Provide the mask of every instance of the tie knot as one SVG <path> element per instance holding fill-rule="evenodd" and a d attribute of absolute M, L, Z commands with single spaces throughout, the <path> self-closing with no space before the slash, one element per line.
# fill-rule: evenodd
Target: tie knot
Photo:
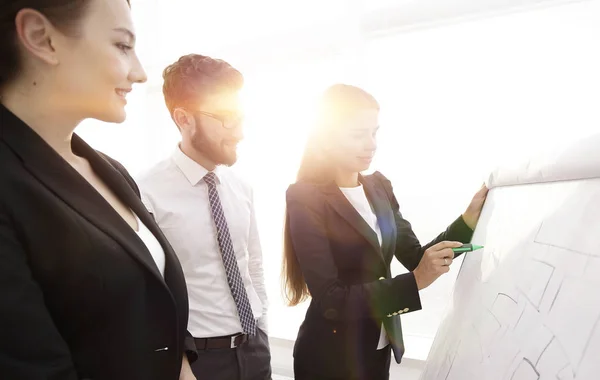
<path fill-rule="evenodd" d="M 214 172 L 208 172 L 203 178 L 207 185 L 212 186 L 216 186 L 216 176 Z"/>

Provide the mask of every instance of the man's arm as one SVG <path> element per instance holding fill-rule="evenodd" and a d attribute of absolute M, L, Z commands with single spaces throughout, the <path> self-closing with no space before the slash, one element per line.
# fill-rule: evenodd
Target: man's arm
<path fill-rule="evenodd" d="M 263 308 L 263 313 L 261 317 L 258 321 L 258 327 L 267 333 L 268 329 L 267 321 L 268 301 L 264 279 L 264 275 L 262 251 L 258 230 L 256 218 L 253 194 L 251 194 L 251 206 L 250 225 L 248 246 L 249 258 L 249 270 L 252 282 L 262 304 Z"/>

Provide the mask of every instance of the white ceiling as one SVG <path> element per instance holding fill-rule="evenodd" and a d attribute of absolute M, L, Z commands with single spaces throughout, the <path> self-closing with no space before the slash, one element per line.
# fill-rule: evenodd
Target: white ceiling
<path fill-rule="evenodd" d="M 368 35 L 389 33 L 401 29 L 417 27 L 425 27 L 441 23 L 511 12 L 528 10 L 533 8 L 556 5 L 573 2 L 590 1 L 588 0 L 450 0 L 395 0 L 363 0 L 371 10 L 364 13 L 361 22 L 361 30 Z"/>
<path fill-rule="evenodd" d="M 588 0 L 301 0 L 222 0 L 210 2 L 191 0 L 133 0 L 133 14 L 140 37 L 138 49 L 149 70 L 161 71 L 164 66 L 185 52 L 192 51 L 231 58 L 243 57 L 247 61 L 253 56 L 257 62 L 284 60 L 294 60 L 332 54 L 357 44 L 361 39 L 394 33 L 407 29 L 432 27 L 439 24 L 534 8 Z"/>
<path fill-rule="evenodd" d="M 275 36 L 287 33 L 310 32 L 320 28 L 326 28 L 330 30 L 356 29 L 368 34 L 420 25 L 449 21 L 455 19 L 548 5 L 585 0 L 301 0 L 222 0 L 209 2 L 194 0 L 133 0 L 134 18 L 143 19 L 140 23 L 149 23 L 149 29 L 176 36 L 191 35 L 203 40 L 202 45 L 215 43 L 219 45 L 239 42 L 243 40 Z M 175 21 L 177 28 L 173 27 Z"/>

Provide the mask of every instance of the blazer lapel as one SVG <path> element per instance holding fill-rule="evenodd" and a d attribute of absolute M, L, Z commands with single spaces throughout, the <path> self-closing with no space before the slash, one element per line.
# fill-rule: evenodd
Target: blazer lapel
<path fill-rule="evenodd" d="M 375 232 L 357 211 L 347 199 L 334 182 L 333 184 L 324 185 L 324 192 L 328 195 L 326 198 L 328 202 L 336 211 L 340 215 L 364 237 L 373 247 L 381 255 L 381 247 L 377 236 Z"/>
<path fill-rule="evenodd" d="M 126 205 L 128 205 L 131 209 L 156 238 L 161 245 L 165 254 L 165 267 L 164 280 L 168 283 L 170 273 L 176 269 L 183 275 L 175 252 L 165 236 L 151 215 L 141 201 L 138 195 L 131 187 L 127 181 L 119 171 L 115 168 L 108 161 L 98 154 L 82 140 L 78 136 L 74 136 L 73 141 L 81 155 L 87 157 L 94 170 Z M 144 254 L 141 258 L 157 276 L 163 279 L 153 259 L 148 254 Z M 148 250 L 144 248 L 144 253 Z"/>
<path fill-rule="evenodd" d="M 359 175 L 359 180 L 363 185 L 366 195 L 374 210 L 377 217 L 378 223 L 382 236 L 382 251 L 387 263 L 391 260 L 392 254 L 394 250 L 397 233 L 393 212 L 385 190 L 381 188 L 378 184 L 373 182 L 372 176 L 366 177 Z"/>
<path fill-rule="evenodd" d="M 156 276 L 162 281 L 162 277 L 153 259 L 138 236 L 123 219 L 101 195 L 69 164 L 56 152 L 33 130 L 2 106 L 0 106 L 0 122 L 2 137 L 13 151 L 19 156 L 26 168 L 55 195 L 90 222 L 120 244 L 132 257 Z M 141 204 L 134 192 L 119 172 L 78 137 L 74 134 L 72 142 L 74 151 L 88 160 L 96 173 L 126 205 L 130 207 L 141 219 L 144 214 Z"/>
<path fill-rule="evenodd" d="M 149 220 L 150 216 L 138 196 L 120 172 L 101 156 L 78 136 L 74 134 L 72 143 L 74 152 L 88 160 L 94 171 L 125 205 L 129 207 L 157 238 L 166 255 L 171 247 L 162 239 L 162 235 L 157 234 L 156 224 Z M 163 278 L 155 262 L 138 236 L 114 209 L 105 201 L 103 197 L 92 188 L 96 194 L 104 201 L 103 205 L 106 209 L 105 218 L 96 220 L 96 225 L 116 240 L 146 267 L 162 280 Z M 110 220 L 112 225 L 106 225 L 103 220 Z M 114 224 L 118 221 L 120 225 Z"/>
<path fill-rule="evenodd" d="M 120 172 L 108 161 L 77 136 L 73 136 L 73 148 L 79 154 L 87 158 L 96 173 L 113 191 L 138 217 L 141 222 L 146 226 L 159 242 L 165 254 L 165 262 L 164 277 L 159 271 L 154 260 L 141 240 L 122 219 L 117 213 L 118 218 L 127 226 L 121 231 L 130 233 L 119 236 L 113 236 L 119 241 L 123 241 L 125 248 L 129 242 L 128 252 L 132 255 L 154 274 L 165 286 L 174 304 L 178 305 L 175 295 L 177 291 L 179 295 L 179 301 L 186 304 L 179 304 L 179 308 L 186 307 L 180 310 L 181 315 L 187 315 L 187 298 L 182 301 L 182 296 L 184 299 L 186 286 L 184 278 L 184 274 L 175 252 L 160 228 L 142 202 L 139 196 Z"/>

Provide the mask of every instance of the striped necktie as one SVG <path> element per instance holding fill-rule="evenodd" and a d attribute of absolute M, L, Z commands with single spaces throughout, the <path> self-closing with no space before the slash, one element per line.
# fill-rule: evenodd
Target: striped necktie
<path fill-rule="evenodd" d="M 210 202 L 212 216 L 217 232 L 217 239 L 222 255 L 222 259 L 225 269 L 228 283 L 236 305 L 242 328 L 244 333 L 251 335 L 255 335 L 256 329 L 256 321 L 253 314 L 247 293 L 241 276 L 233 246 L 228 226 L 217 190 L 216 185 L 216 177 L 213 172 L 209 172 L 203 179 L 208 186 L 209 204 Z"/>

